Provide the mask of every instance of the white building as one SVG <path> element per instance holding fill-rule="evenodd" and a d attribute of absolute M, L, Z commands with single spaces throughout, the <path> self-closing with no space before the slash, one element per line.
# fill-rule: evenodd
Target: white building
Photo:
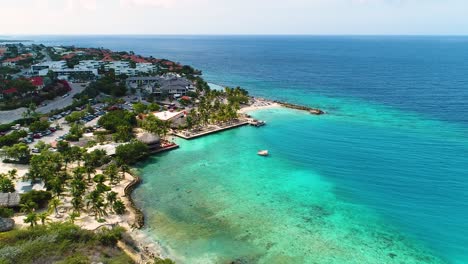
<path fill-rule="evenodd" d="M 156 66 L 151 63 L 136 63 L 135 68 L 131 68 L 130 66 L 130 62 L 126 61 L 116 61 L 108 63 L 106 66 L 105 64 L 105 69 L 108 70 L 113 69 L 116 75 L 125 74 L 129 76 L 135 76 L 139 74 L 146 73 L 151 73 L 155 71 L 156 70 Z"/>
<path fill-rule="evenodd" d="M 97 70 L 101 68 L 101 66 L 105 64 L 103 61 L 91 60 L 82 60 L 84 61 L 80 61 L 79 64 L 74 66 L 75 69 L 95 69 Z"/>
<path fill-rule="evenodd" d="M 115 61 L 111 62 L 106 65 L 105 64 L 105 69 L 108 70 L 113 69 L 116 75 L 124 74 L 128 74 L 128 70 L 130 69 L 130 63 L 127 61 Z"/>
<path fill-rule="evenodd" d="M 48 61 L 37 64 L 31 66 L 31 72 L 34 74 L 38 74 L 40 71 L 47 70 L 47 72 L 50 70 L 62 70 L 67 68 L 67 66 L 66 61 L 62 60 L 63 61 Z M 44 76 L 46 75 L 42 75 L 40 76 Z"/>
<path fill-rule="evenodd" d="M 183 118 L 185 115 L 185 111 L 174 112 L 168 111 L 163 111 L 161 112 L 157 112 L 153 113 L 154 116 L 159 119 L 163 121 L 174 121 L 178 118 Z"/>
<path fill-rule="evenodd" d="M 87 79 L 85 80 L 96 79 L 98 76 L 98 70 L 96 69 L 72 69 L 66 68 L 68 69 L 46 69 L 39 71 L 38 75 L 41 76 L 45 76 L 47 75 L 49 71 L 51 71 L 55 74 L 58 79 L 65 80 L 80 80 Z"/>

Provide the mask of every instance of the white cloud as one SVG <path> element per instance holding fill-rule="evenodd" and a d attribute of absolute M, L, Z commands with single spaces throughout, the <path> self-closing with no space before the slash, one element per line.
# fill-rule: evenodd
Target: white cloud
<path fill-rule="evenodd" d="M 66 9 L 69 10 L 74 10 L 78 8 L 80 8 L 93 11 L 97 9 L 97 0 L 68 0 L 67 2 Z"/>
<path fill-rule="evenodd" d="M 120 0 L 120 3 L 121 7 L 125 8 L 134 7 L 163 7 L 165 8 L 173 6 L 177 0 Z"/>

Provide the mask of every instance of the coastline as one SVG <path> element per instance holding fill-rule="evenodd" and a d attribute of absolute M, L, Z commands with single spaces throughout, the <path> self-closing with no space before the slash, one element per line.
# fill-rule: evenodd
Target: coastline
<path fill-rule="evenodd" d="M 119 247 L 123 250 L 136 261 L 140 261 L 148 260 L 156 256 L 160 258 L 168 258 L 173 259 L 178 257 L 169 253 L 170 249 L 166 249 L 150 236 L 141 230 L 145 224 L 145 216 L 141 209 L 136 205 L 133 199 L 132 194 L 138 187 L 141 184 L 142 180 L 133 170 L 129 174 L 134 177 L 133 181 L 126 185 L 125 190 L 125 200 L 128 201 L 129 207 L 129 211 L 131 211 L 135 220 L 132 226 L 133 230 L 128 230 L 127 233 L 137 245 L 139 252 L 132 248 L 132 243 L 118 243 Z M 261 110 L 269 109 L 288 108 L 311 113 L 310 110 L 314 108 L 290 104 L 288 103 L 260 98 L 252 97 L 253 103 L 238 110 L 238 114 L 248 117 L 248 113 Z M 244 125 L 236 125 L 231 128 L 236 128 Z M 225 131 L 225 128 L 215 132 Z M 184 138 L 183 136 L 174 134 L 179 137 Z M 193 137 L 195 139 L 203 135 Z M 319 110 L 323 114 L 323 110 Z M 186 138 L 188 140 L 193 138 Z"/>
<path fill-rule="evenodd" d="M 276 108 L 280 108 L 283 107 L 283 106 L 276 102 L 260 98 L 253 98 L 254 102 L 248 106 L 242 108 L 237 112 L 240 114 L 246 114 L 249 112 L 266 109 Z"/>

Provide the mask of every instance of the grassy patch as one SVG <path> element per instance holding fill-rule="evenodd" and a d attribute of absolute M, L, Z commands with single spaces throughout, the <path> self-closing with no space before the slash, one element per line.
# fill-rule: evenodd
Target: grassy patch
<path fill-rule="evenodd" d="M 0 234 L 0 264 L 15 263 L 15 264 L 28 263 L 89 263 L 93 262 L 112 263 L 134 263 L 131 259 L 115 246 L 122 230 L 105 230 L 101 231 L 97 234 L 91 231 L 83 230 L 73 224 L 65 223 L 60 224 L 53 224 L 46 226 L 38 226 L 31 228 L 12 231 Z"/>

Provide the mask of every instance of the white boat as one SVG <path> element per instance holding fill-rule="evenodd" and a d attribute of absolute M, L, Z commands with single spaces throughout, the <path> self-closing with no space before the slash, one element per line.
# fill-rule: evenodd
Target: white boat
<path fill-rule="evenodd" d="M 268 156 L 269 154 L 268 150 L 259 150 L 257 154 L 261 156 Z"/>

